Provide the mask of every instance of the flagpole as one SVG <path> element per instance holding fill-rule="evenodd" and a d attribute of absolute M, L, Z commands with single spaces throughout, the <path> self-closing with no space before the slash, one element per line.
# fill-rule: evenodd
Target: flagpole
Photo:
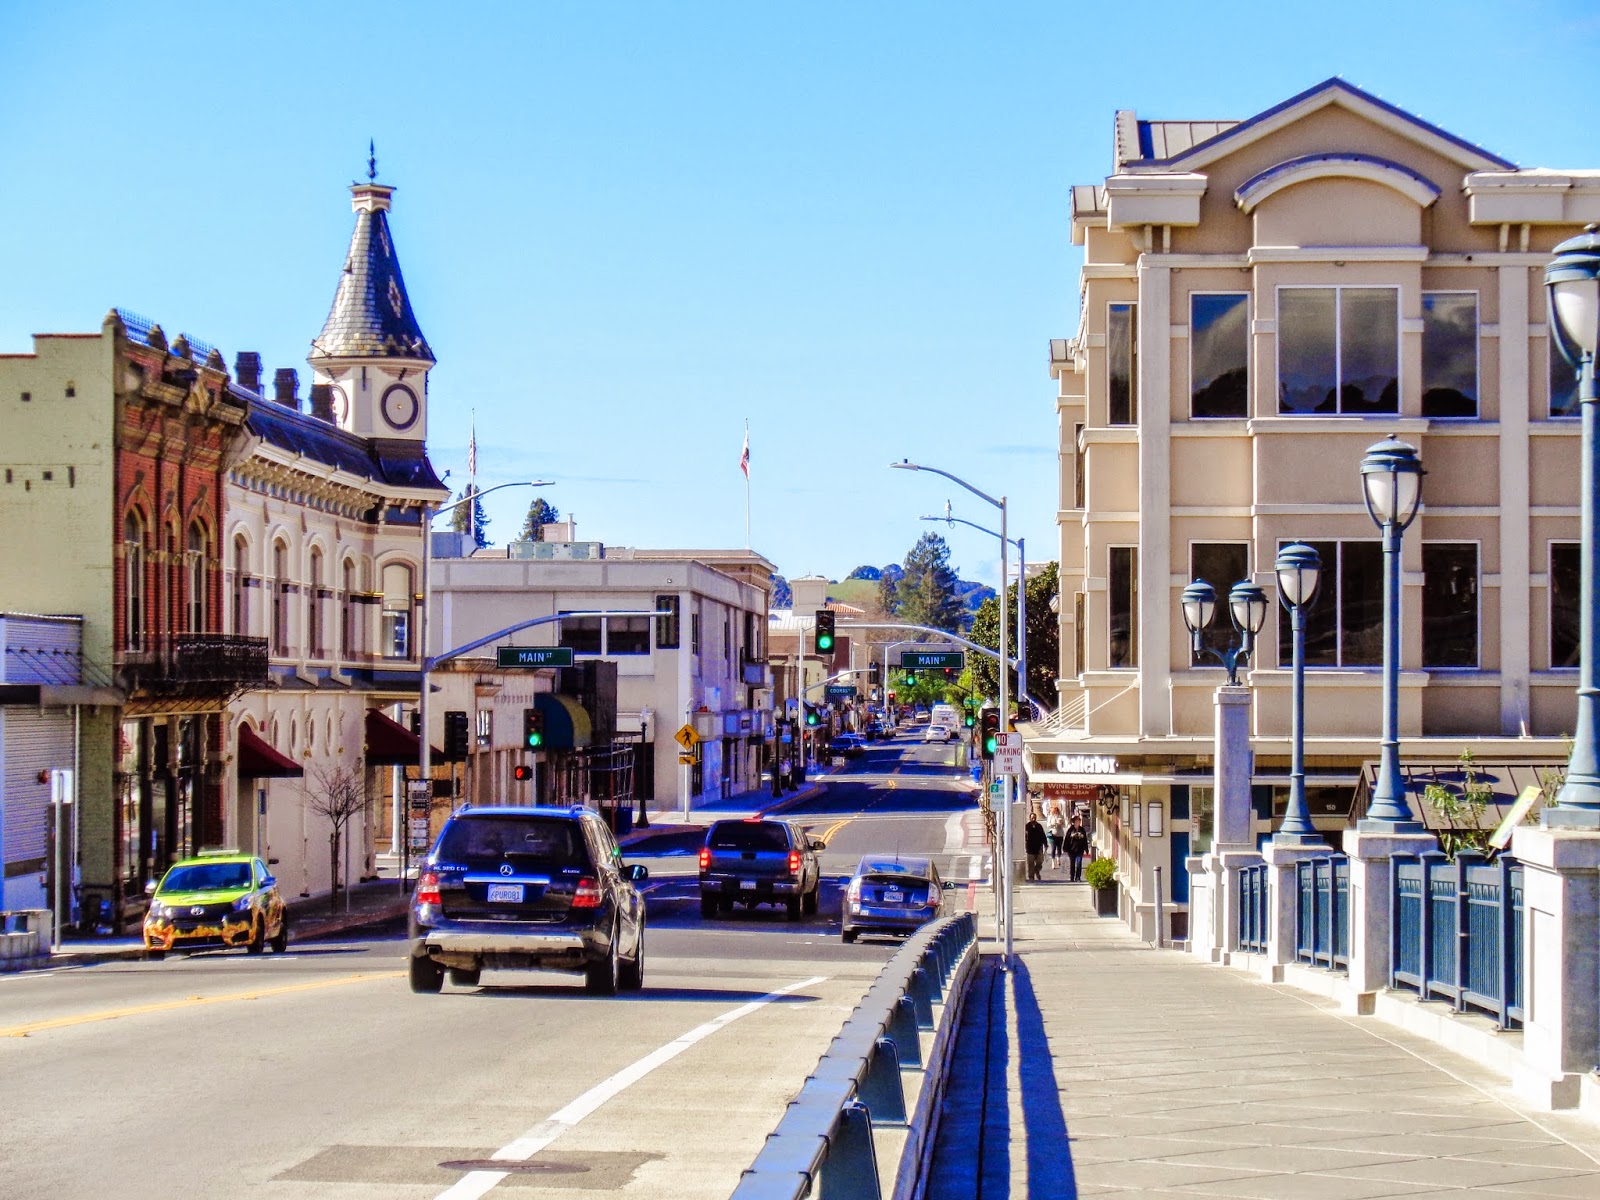
<path fill-rule="evenodd" d="M 752 549 L 751 534 L 750 497 L 750 477 L 747 459 L 744 466 L 744 471 L 746 482 L 746 550 Z M 748 456 L 748 448 L 749 420 L 745 420 L 745 452 Z"/>

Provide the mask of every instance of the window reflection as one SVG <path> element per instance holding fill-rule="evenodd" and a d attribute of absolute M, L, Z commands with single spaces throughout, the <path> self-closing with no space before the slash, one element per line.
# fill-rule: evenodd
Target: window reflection
<path fill-rule="evenodd" d="M 1280 290 L 1278 323 L 1280 410 L 1284 414 L 1391 413 L 1399 411 L 1398 291 L 1392 288 L 1287 288 Z"/>
<path fill-rule="evenodd" d="M 1422 610 L 1423 666 L 1437 668 L 1469 668 L 1478 666 L 1478 546 L 1474 543 L 1424 543 L 1422 550 L 1424 578 Z"/>
<path fill-rule="evenodd" d="M 1478 309 L 1476 293 L 1423 293 L 1423 415 L 1432 418 L 1475 417 L 1478 412 L 1478 358 L 1477 345 Z"/>
<path fill-rule="evenodd" d="M 1197 418 L 1248 417 L 1248 295 L 1243 293 L 1232 294 L 1195 294 L 1191 296 L 1191 416 Z"/>
<path fill-rule="evenodd" d="M 1280 292 L 1278 325 L 1280 412 L 1298 414 L 1333 413 L 1337 374 L 1335 293 L 1333 289 L 1293 288 Z"/>
<path fill-rule="evenodd" d="M 1576 417 L 1580 415 L 1576 370 L 1561 354 L 1554 337 L 1547 340 L 1549 350 L 1550 417 Z"/>
<path fill-rule="evenodd" d="M 1137 424 L 1135 305 L 1123 303 L 1109 305 L 1106 343 L 1108 360 L 1108 422 L 1114 425 Z"/>

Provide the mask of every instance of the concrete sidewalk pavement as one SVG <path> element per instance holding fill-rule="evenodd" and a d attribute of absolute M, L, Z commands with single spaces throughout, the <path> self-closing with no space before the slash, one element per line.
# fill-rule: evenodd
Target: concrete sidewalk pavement
<path fill-rule="evenodd" d="M 1600 1197 L 1600 1128 L 1576 1115 L 1532 1113 L 1518 1103 L 1497 1073 L 1384 1024 L 1341 1014 L 1330 1001 L 1145 944 L 1117 920 L 1095 917 L 1086 886 L 1049 882 L 1018 886 L 1014 970 L 1004 973 L 990 943 L 967 1004 L 936 1143 L 929 1200 L 1066 1199 L 1079 1196 L 1252 1198 L 1256 1200 L 1368 1200 L 1380 1197 Z"/>

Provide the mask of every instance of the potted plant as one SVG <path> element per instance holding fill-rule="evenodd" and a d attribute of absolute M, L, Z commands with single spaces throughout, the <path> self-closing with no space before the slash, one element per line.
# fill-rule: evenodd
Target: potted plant
<path fill-rule="evenodd" d="M 1118 912 L 1118 901 L 1116 885 L 1116 869 L 1110 858 L 1095 858 L 1084 869 L 1084 880 L 1094 891 L 1097 915 L 1115 917 Z"/>

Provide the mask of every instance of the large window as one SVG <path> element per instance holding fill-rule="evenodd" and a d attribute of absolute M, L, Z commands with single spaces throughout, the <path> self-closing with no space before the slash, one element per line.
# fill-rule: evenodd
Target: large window
<path fill-rule="evenodd" d="M 290 597 L 292 586 L 288 577 L 288 546 L 280 541 L 273 544 L 273 600 L 270 638 L 271 651 L 275 656 L 289 653 Z"/>
<path fill-rule="evenodd" d="M 1086 507 L 1086 448 L 1084 438 L 1084 427 L 1081 423 L 1074 426 L 1074 509 L 1081 511 Z"/>
<path fill-rule="evenodd" d="M 1248 547 L 1246 543 L 1192 543 L 1190 550 L 1190 578 L 1204 580 L 1215 589 L 1218 601 L 1211 625 L 1202 632 L 1202 646 L 1223 654 L 1238 640 L 1229 613 L 1227 599 L 1233 585 L 1248 579 Z M 1191 666 L 1220 665 L 1209 654 L 1191 654 Z"/>
<path fill-rule="evenodd" d="M 356 567 L 353 560 L 347 558 L 342 565 L 342 595 L 340 607 L 340 654 L 346 658 L 352 657 L 357 651 L 356 624 Z"/>
<path fill-rule="evenodd" d="M 1578 543 L 1552 542 L 1550 546 L 1548 585 L 1550 600 L 1550 666 L 1555 669 L 1574 668 L 1580 666 L 1580 548 Z"/>
<path fill-rule="evenodd" d="M 1240 418 L 1249 416 L 1248 379 L 1248 348 L 1249 344 L 1248 295 L 1244 293 L 1191 294 L 1190 348 L 1191 378 L 1191 416 L 1195 418 Z"/>
<path fill-rule="evenodd" d="M 131 512 L 125 517 L 124 532 L 124 647 L 129 650 L 143 649 L 147 622 L 146 615 L 147 582 L 145 569 L 147 547 L 145 522 L 139 513 Z"/>
<path fill-rule="evenodd" d="M 327 656 L 324 621 L 325 614 L 324 557 L 320 548 L 313 548 L 311 555 L 310 578 L 306 601 L 308 651 L 312 657 L 323 658 Z"/>
<path fill-rule="evenodd" d="M 644 616 L 610 617 L 606 623 L 607 655 L 644 655 L 650 653 L 650 628 L 651 618 Z"/>
<path fill-rule="evenodd" d="M 1383 587 L 1381 542 L 1363 541 L 1311 541 L 1321 558 L 1322 574 L 1314 604 L 1305 615 L 1306 637 L 1306 662 L 1308 666 L 1380 666 L 1382 655 Z M 1292 636 L 1290 614 L 1279 605 L 1279 662 L 1286 667 L 1292 663 Z"/>
<path fill-rule="evenodd" d="M 382 633 L 383 656 L 387 658 L 407 658 L 411 656 L 410 628 L 413 603 L 412 575 L 410 568 L 402 564 L 389 564 L 383 568 Z"/>
<path fill-rule="evenodd" d="M 1423 386 L 1422 407 L 1424 416 L 1435 418 L 1475 417 L 1478 413 L 1478 305 L 1476 292 L 1424 292 L 1423 296 Z"/>
<path fill-rule="evenodd" d="M 1081 677 L 1085 669 L 1086 653 L 1086 593 L 1079 592 L 1074 594 L 1074 654 L 1073 673 L 1075 677 Z"/>
<path fill-rule="evenodd" d="M 1422 548 L 1424 577 L 1422 610 L 1423 666 L 1431 668 L 1476 668 L 1479 664 L 1478 547 L 1476 543 L 1439 543 L 1424 543 Z"/>
<path fill-rule="evenodd" d="M 1398 290 L 1391 288 L 1328 288 L 1296 287 L 1279 289 L 1278 300 L 1279 412 L 1293 415 L 1398 413 L 1399 409 Z"/>
<path fill-rule="evenodd" d="M 602 618 L 597 616 L 577 617 L 568 616 L 559 622 L 560 636 L 558 644 L 573 650 L 575 654 L 589 654 L 598 655 L 603 652 L 602 635 Z"/>
<path fill-rule="evenodd" d="M 1549 348 L 1549 363 L 1548 368 L 1550 399 L 1549 412 L 1550 417 L 1576 417 L 1580 415 L 1576 370 L 1560 353 L 1556 339 L 1552 336 L 1547 341 Z"/>
<path fill-rule="evenodd" d="M 1108 581 L 1109 650 L 1108 663 L 1111 668 L 1132 668 L 1138 665 L 1137 611 L 1138 593 L 1137 547 L 1110 547 Z"/>
<path fill-rule="evenodd" d="M 1109 305 L 1106 341 L 1108 368 L 1108 422 L 1113 425 L 1130 425 L 1138 422 L 1137 391 L 1136 306 L 1130 303 L 1114 303 Z"/>
<path fill-rule="evenodd" d="M 186 575 L 187 627 L 190 632 L 202 632 L 206 630 L 208 604 L 207 606 L 206 536 L 204 529 L 197 523 L 189 528 L 185 559 Z"/>
<path fill-rule="evenodd" d="M 249 596 L 248 543 L 241 534 L 235 538 L 232 590 L 232 632 L 238 635 L 248 635 L 250 631 Z"/>
<path fill-rule="evenodd" d="M 675 594 L 664 594 L 655 596 L 655 610 L 670 614 L 656 618 L 656 644 L 659 649 L 677 649 L 680 645 L 680 596 Z"/>

